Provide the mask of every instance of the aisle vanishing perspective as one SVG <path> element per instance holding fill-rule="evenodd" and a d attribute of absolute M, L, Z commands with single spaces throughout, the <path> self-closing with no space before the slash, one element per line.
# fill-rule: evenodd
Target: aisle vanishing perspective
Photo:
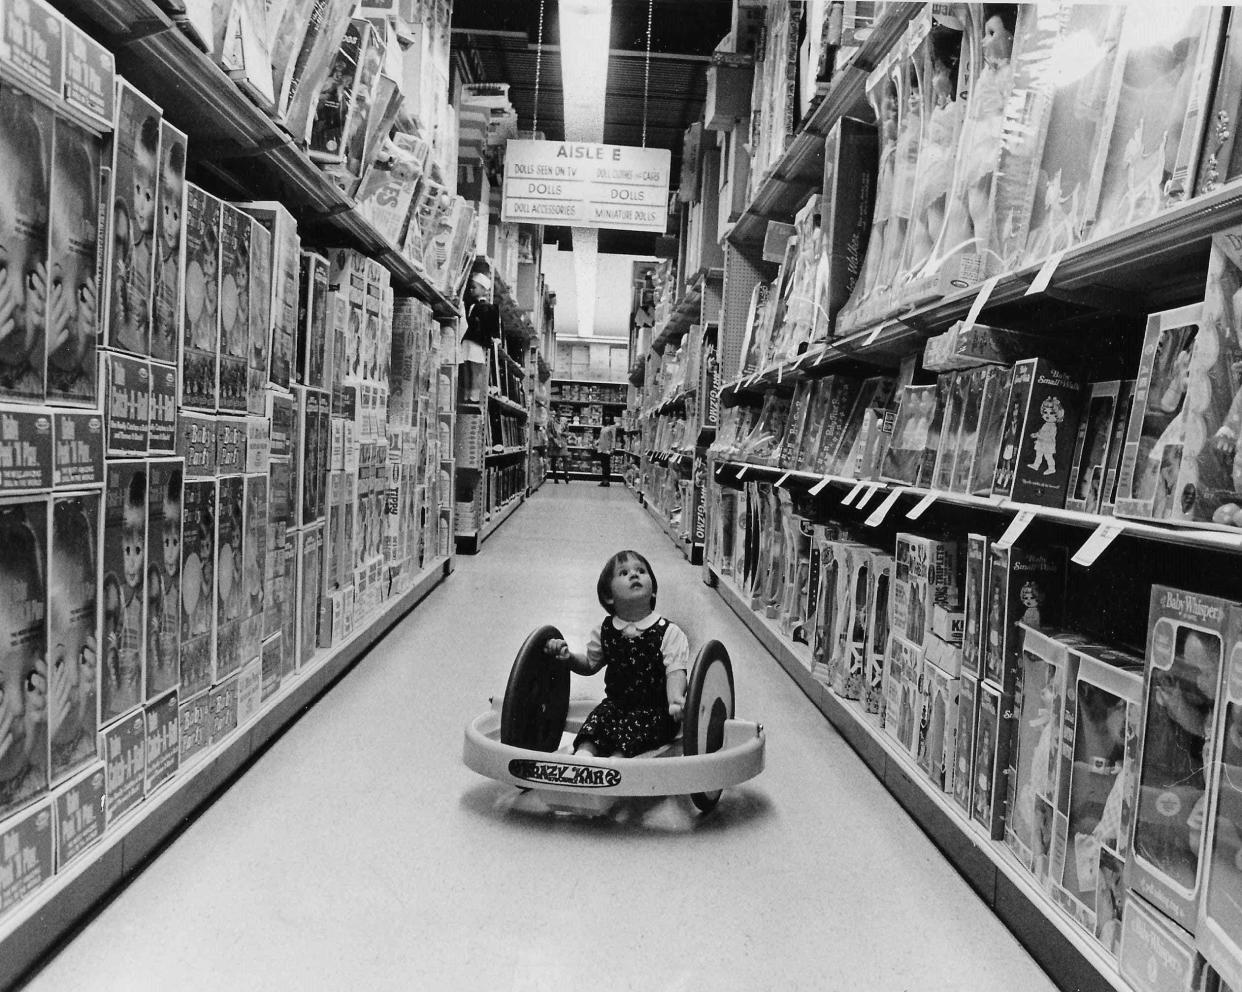
<path fill-rule="evenodd" d="M 574 484 L 544 488 L 378 646 L 112 902 L 29 985 L 39 990 L 220 989 L 614 990 L 785 989 L 830 992 L 1049 990 L 1054 986 L 841 739 L 623 488 Z M 768 768 L 759 778 L 725 794 L 717 811 L 701 821 L 683 799 L 628 802 L 600 820 L 547 813 L 517 791 L 467 771 L 460 759 L 463 727 L 502 691 L 513 656 L 527 633 L 543 621 L 559 624 L 578 648 L 601 615 L 594 582 L 607 555 L 625 546 L 648 554 L 659 581 L 659 607 L 685 627 L 693 646 L 715 636 L 731 649 L 740 716 L 766 725 Z M 601 696 L 603 679 L 574 679 L 574 695 Z"/>

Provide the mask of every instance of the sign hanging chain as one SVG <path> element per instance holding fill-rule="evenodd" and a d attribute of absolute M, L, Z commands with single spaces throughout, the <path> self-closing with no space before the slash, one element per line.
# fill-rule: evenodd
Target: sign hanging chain
<path fill-rule="evenodd" d="M 642 147 L 646 149 L 647 139 L 647 117 L 652 28 L 654 0 L 648 0 L 648 8 L 644 73 L 643 115 L 642 136 Z"/>
<path fill-rule="evenodd" d="M 538 114 L 541 72 L 545 0 L 540 0 L 538 27 L 535 87 L 532 132 L 532 137 L 536 137 L 538 132 Z"/>

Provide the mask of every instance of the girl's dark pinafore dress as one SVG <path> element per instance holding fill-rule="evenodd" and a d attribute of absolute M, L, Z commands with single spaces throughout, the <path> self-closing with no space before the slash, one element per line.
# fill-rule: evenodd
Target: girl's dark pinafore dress
<path fill-rule="evenodd" d="M 612 617 L 607 617 L 601 627 L 601 653 L 605 663 L 605 698 L 589 715 L 575 739 L 575 748 L 585 741 L 593 742 L 601 754 L 617 753 L 631 757 L 669 742 L 676 736 L 677 722 L 669 715 L 662 641 L 670 621 L 662 618 L 635 637 L 627 637 L 613 626 Z"/>

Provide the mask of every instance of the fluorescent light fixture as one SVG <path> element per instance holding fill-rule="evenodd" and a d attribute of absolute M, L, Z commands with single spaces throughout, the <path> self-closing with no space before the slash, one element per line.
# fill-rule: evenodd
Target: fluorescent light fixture
<path fill-rule="evenodd" d="M 562 0 L 559 6 L 562 77 L 564 100 L 565 137 L 569 141 L 602 143 L 610 38 L 611 0 Z M 598 267 L 598 230 L 574 228 L 571 233 L 578 307 L 578 335 L 589 338 L 594 332 Z"/>

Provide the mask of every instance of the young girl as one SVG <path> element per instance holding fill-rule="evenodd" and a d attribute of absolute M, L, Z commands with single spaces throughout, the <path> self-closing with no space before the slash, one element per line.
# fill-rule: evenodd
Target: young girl
<path fill-rule="evenodd" d="M 586 654 L 573 654 L 564 640 L 551 639 L 544 648 L 549 655 L 565 661 L 577 674 L 592 675 L 605 667 L 605 699 L 589 714 L 574 742 L 574 753 L 601 756 L 616 754 L 631 757 L 671 741 L 676 734 L 686 694 L 689 647 L 685 633 L 655 611 L 657 583 L 648 561 L 635 551 L 625 550 L 613 555 L 606 563 L 596 584 L 599 602 L 609 614 L 600 626 L 593 628 Z"/>

